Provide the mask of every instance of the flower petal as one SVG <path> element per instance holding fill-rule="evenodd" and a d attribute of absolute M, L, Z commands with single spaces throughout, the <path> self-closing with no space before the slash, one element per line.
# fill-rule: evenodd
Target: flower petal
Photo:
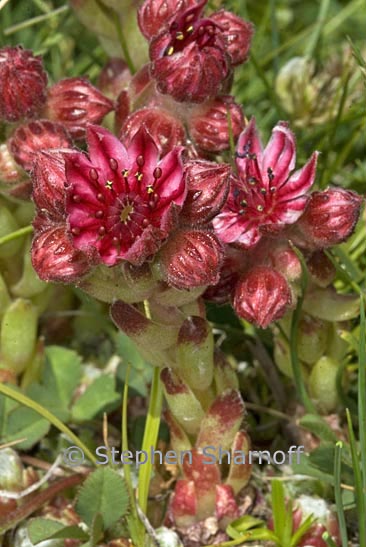
<path fill-rule="evenodd" d="M 268 187 L 273 186 L 277 187 L 283 184 L 287 179 L 290 172 L 294 169 L 296 160 L 296 151 L 294 134 L 290 130 L 286 122 L 279 122 L 272 131 L 272 136 L 263 153 L 263 165 L 262 163 L 263 181 L 267 173 Z"/>
<path fill-rule="evenodd" d="M 248 170 L 248 163 L 252 161 L 249 157 L 249 154 L 255 155 L 260 166 L 262 159 L 263 148 L 257 129 L 254 116 L 239 137 L 236 149 L 237 156 L 236 158 L 236 162 L 239 172 L 246 173 Z"/>
<path fill-rule="evenodd" d="M 145 126 L 143 125 L 132 138 L 127 150 L 131 168 L 144 174 L 145 178 L 151 178 L 157 165 L 159 154 L 159 150 L 157 145 Z M 137 158 L 142 158 L 141 165 L 136 162 Z"/>
<path fill-rule="evenodd" d="M 117 170 L 120 171 L 123 169 L 130 167 L 128 160 L 128 155 L 125 147 L 114 135 L 105 128 L 95 125 L 89 124 L 87 127 L 87 139 L 90 160 L 93 165 L 93 167 L 103 173 L 105 180 L 112 178 L 113 179 Z M 118 163 L 117 166 L 113 165 L 113 161 L 111 166 L 111 159 Z"/>
<path fill-rule="evenodd" d="M 314 152 L 309 160 L 304 167 L 292 174 L 289 179 L 281 184 L 277 189 L 277 198 L 279 202 L 290 200 L 306 193 L 314 183 L 316 173 L 316 169 L 318 154 L 318 152 Z"/>

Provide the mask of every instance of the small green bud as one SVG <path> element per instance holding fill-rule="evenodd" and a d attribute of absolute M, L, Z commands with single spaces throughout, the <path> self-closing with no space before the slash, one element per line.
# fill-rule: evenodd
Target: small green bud
<path fill-rule="evenodd" d="M 8 307 L 3 317 L 1 324 L 1 333 L 0 337 L 1 343 L 1 363 L 0 367 L 9 369 L 18 374 L 22 373 L 33 356 L 36 343 L 38 317 L 37 310 L 29 300 L 21 299 L 17 299 Z"/>
<path fill-rule="evenodd" d="M 320 411 L 326 413 L 330 413 L 335 410 L 338 400 L 336 385 L 336 378 L 338 370 L 338 364 L 334 360 L 327 356 L 323 356 L 314 366 L 309 377 L 309 383 L 310 393 Z"/>

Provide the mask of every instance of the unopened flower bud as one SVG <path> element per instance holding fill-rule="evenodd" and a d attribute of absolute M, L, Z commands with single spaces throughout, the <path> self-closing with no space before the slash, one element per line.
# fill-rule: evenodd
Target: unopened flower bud
<path fill-rule="evenodd" d="M 301 263 L 298 257 L 294 251 L 287 246 L 285 247 L 280 247 L 274 251 L 273 256 L 274 268 L 284 276 L 289 283 L 296 281 L 300 279 L 302 274 L 302 268 Z"/>
<path fill-rule="evenodd" d="M 1 368 L 7 368 L 19 374 L 23 371 L 31 359 L 35 349 L 36 342 L 38 317 L 37 316 L 37 310 L 29 300 L 17 299 L 8 307 L 3 317 L 1 324 Z"/>
<path fill-rule="evenodd" d="M 232 96 L 221 96 L 201 106 L 196 108 L 189 120 L 189 131 L 191 136 L 195 142 L 202 150 L 210 152 L 219 152 L 230 148 L 230 130 L 234 139 L 236 140 L 244 128 L 244 116 L 241 108 L 234 100 Z"/>
<path fill-rule="evenodd" d="M 49 89 L 46 108 L 46 116 L 52 120 L 62 123 L 67 129 L 73 137 L 78 139 L 84 137 L 86 124 L 91 123 L 100 123 L 105 116 L 113 109 L 113 104 L 111 100 L 106 97 L 85 78 L 79 77 L 74 77 L 61 80 L 55 84 Z"/>
<path fill-rule="evenodd" d="M 45 151 L 50 149 L 67 148 L 71 148 L 72 142 L 70 137 L 62 124 L 49 121 L 50 120 L 39 120 L 32 121 L 25 125 L 19 126 L 12 136 L 9 142 L 9 148 L 17 163 L 26 171 L 31 171 L 33 166 L 33 162 L 37 153 L 41 151 Z"/>
<path fill-rule="evenodd" d="M 197 390 L 205 390 L 210 386 L 213 376 L 213 360 L 214 342 L 212 332 L 208 323 L 205 319 L 196 316 L 187 318 L 183 323 L 179 331 L 178 338 L 177 350 L 176 350 L 178 367 L 182 376 L 187 383 L 192 386 L 197 386 Z"/>
<path fill-rule="evenodd" d="M 185 140 L 185 133 L 184 128 L 180 121 L 161 108 L 151 107 L 144 107 L 132 113 L 126 120 L 121 129 L 120 138 L 124 143 L 128 147 L 132 139 L 143 124 L 158 146 L 161 157 L 175 147 L 183 144 Z"/>
<path fill-rule="evenodd" d="M 131 73 L 126 63 L 123 59 L 114 57 L 112 58 L 105 64 L 100 73 L 98 81 L 98 87 L 102 93 L 113 100 L 120 94 L 122 90 L 126 88 L 131 79 Z"/>
<path fill-rule="evenodd" d="M 188 230 L 178 232 L 170 238 L 167 243 L 160 252 L 160 264 L 163 277 L 170 285 L 179 289 L 188 289 L 217 283 L 219 276 L 219 272 L 223 257 L 223 250 L 216 236 L 210 232 Z"/>
<path fill-rule="evenodd" d="M 292 304 L 292 297 L 290 288 L 285 278 L 278 272 L 266 266 L 259 266 L 250 270 L 248 274 L 239 279 L 235 291 L 233 305 L 236 312 L 240 317 L 262 328 L 266 328 L 270 323 L 279 319 L 284 315 L 287 309 Z"/>
<path fill-rule="evenodd" d="M 222 9 L 210 15 L 210 19 L 217 23 L 222 31 L 226 45 L 226 49 L 231 59 L 231 64 L 235 66 L 244 62 L 247 60 L 254 30 L 252 23 L 246 21 L 229 11 Z"/>
<path fill-rule="evenodd" d="M 321 412 L 330 413 L 335 410 L 338 401 L 338 397 L 336 383 L 337 373 L 339 368 L 337 362 L 327 356 L 322 356 L 313 367 L 309 379 L 310 394 L 315 401 L 317 407 Z"/>
<path fill-rule="evenodd" d="M 344 241 L 352 234 L 359 217 L 362 200 L 361 196 L 352 191 L 339 188 L 333 188 L 325 191 L 312 193 L 308 204 L 296 227 L 302 235 L 307 243 L 308 248 L 317 249 L 322 249 L 336 245 Z"/>
<path fill-rule="evenodd" d="M 311 276 L 312 281 L 319 286 L 324 288 L 328 286 L 333 282 L 336 275 L 336 271 L 335 267 L 330 260 L 323 251 L 315 251 L 310 257 L 307 261 L 307 267 L 309 272 Z"/>
<path fill-rule="evenodd" d="M 186 163 L 185 170 L 185 174 L 188 191 L 186 199 L 182 209 L 180 217 L 183 222 L 192 225 L 201 225 L 205 224 L 213 218 L 221 209 L 228 195 L 230 174 L 231 170 L 229 165 L 225 164 L 220 164 L 203 160 L 193 160 Z"/>
<path fill-rule="evenodd" d="M 28 118 L 37 114 L 46 100 L 46 94 L 47 76 L 43 68 L 41 57 L 34 56 L 32 52 L 28 50 L 24 50 L 20 45 L 16 47 L 5 47 L 0 50 L 0 119 L 10 122 L 15 122 L 23 118 Z"/>
<path fill-rule="evenodd" d="M 198 433 L 204 414 L 203 410 L 200 403 L 187 383 L 182 380 L 172 369 L 164 368 L 161 374 L 161 378 L 163 383 L 164 391 L 168 406 L 173 415 L 178 422 L 188 434 L 194 435 Z"/>

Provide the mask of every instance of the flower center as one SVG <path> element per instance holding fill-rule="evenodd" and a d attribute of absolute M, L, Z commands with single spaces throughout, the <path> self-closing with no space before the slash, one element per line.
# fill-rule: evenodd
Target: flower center
<path fill-rule="evenodd" d="M 120 219 L 122 223 L 126 224 L 131 220 L 130 213 L 131 215 L 134 211 L 134 206 L 127 202 L 127 203 L 122 210 L 120 214 Z"/>

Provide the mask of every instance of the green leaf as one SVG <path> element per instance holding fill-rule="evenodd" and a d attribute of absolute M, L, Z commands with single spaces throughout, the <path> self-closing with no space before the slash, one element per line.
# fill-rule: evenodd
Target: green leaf
<path fill-rule="evenodd" d="M 69 418 L 69 408 L 73 394 L 80 381 L 82 372 L 80 358 L 76 352 L 62 347 L 54 346 L 49 346 L 46 350 L 46 361 L 42 377 L 40 384 L 31 384 L 26 392 L 28 396 L 52 411 L 60 420 L 67 421 Z"/>
<path fill-rule="evenodd" d="M 315 435 L 320 439 L 325 441 L 336 442 L 337 438 L 335 434 L 329 427 L 324 420 L 324 419 L 317 415 L 313 414 L 305 414 L 298 422 L 300 426 L 306 429 Z"/>
<path fill-rule="evenodd" d="M 29 520 L 27 525 L 27 529 L 30 541 L 35 545 L 51 537 L 56 533 L 63 529 L 64 529 L 64 525 L 57 521 L 50 519 L 40 517 Z"/>
<path fill-rule="evenodd" d="M 273 515 L 274 531 L 277 537 L 282 538 L 286 524 L 286 510 L 284 490 L 282 483 L 278 480 L 273 480 L 271 484 L 272 491 L 271 498 L 272 511 Z"/>
<path fill-rule="evenodd" d="M 93 523 L 91 529 L 91 533 L 90 542 L 93 547 L 98 545 L 98 542 L 102 539 L 103 535 L 103 519 L 100 513 L 97 513 L 94 518 Z"/>
<path fill-rule="evenodd" d="M 71 526 L 66 526 L 52 534 L 52 535 L 43 539 L 76 539 L 85 541 L 89 538 L 88 534 L 81 529 L 78 525 L 69 525 Z"/>
<path fill-rule="evenodd" d="M 115 390 L 115 379 L 112 375 L 103 374 L 88 386 L 86 390 L 75 403 L 72 408 L 72 416 L 74 420 L 79 421 L 91 420 L 98 414 L 109 409 L 120 402 L 120 395 Z"/>
<path fill-rule="evenodd" d="M 152 379 L 153 367 L 144 360 L 139 353 L 135 345 L 129 337 L 120 331 L 116 335 L 116 351 L 123 361 L 118 367 L 117 372 L 117 378 L 124 383 L 126 378 L 127 365 L 130 364 L 129 383 L 129 389 L 134 390 L 141 396 L 148 396 L 148 387 L 151 383 Z"/>
<path fill-rule="evenodd" d="M 258 527 L 262 527 L 266 524 L 263 520 L 253 517 L 250 515 L 244 515 L 244 516 L 234 520 L 226 527 L 226 532 L 231 538 L 235 539 L 241 536 L 243 532 L 245 532 L 253 528 Z"/>
<path fill-rule="evenodd" d="M 76 509 L 78 513 L 88 526 L 92 526 L 96 514 L 100 513 L 103 520 L 104 529 L 111 527 L 120 518 L 126 514 L 129 505 L 129 501 L 125 482 L 119 473 L 107 467 L 103 467 L 98 469 L 89 476 L 81 488 L 78 495 Z"/>
<path fill-rule="evenodd" d="M 7 428 L 7 432 L 6 436 L 7 442 L 17 439 L 27 438 L 16 446 L 20 449 L 27 450 L 33 446 L 48 433 L 50 426 L 49 422 L 34 411 L 28 408 L 22 407 L 18 407 L 11 412 L 8 416 Z"/>

